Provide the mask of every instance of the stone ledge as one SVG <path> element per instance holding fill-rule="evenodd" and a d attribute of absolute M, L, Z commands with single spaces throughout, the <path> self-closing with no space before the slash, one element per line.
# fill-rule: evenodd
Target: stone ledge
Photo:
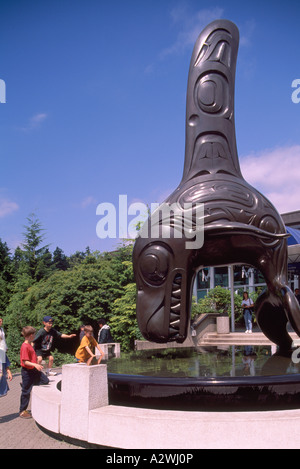
<path fill-rule="evenodd" d="M 300 410 L 277 411 L 267 412 L 199 412 L 165 411 L 150 409 L 142 409 L 114 406 L 108 406 L 90 412 L 89 442 L 106 446 L 130 449 L 236 449 L 251 448 L 255 449 L 280 448 L 300 448 L 298 435 L 300 427 Z"/>
<path fill-rule="evenodd" d="M 281 411 L 251 412 L 201 412 L 167 411 L 108 405 L 103 390 L 108 388 L 104 381 L 100 401 L 94 395 L 100 380 L 104 377 L 104 365 L 90 367 L 78 364 L 68 366 L 66 374 L 63 366 L 63 377 L 71 382 L 66 386 L 62 385 L 62 392 L 57 389 L 57 383 L 61 380 L 62 374 L 52 378 L 49 386 L 34 387 L 32 393 L 32 416 L 40 426 L 58 435 L 65 436 L 78 439 L 78 425 L 82 422 L 86 422 L 87 426 L 80 440 L 87 443 L 108 447 L 127 449 L 236 449 L 300 449 L 299 433 L 300 427 L 300 409 Z M 69 412 L 68 418 L 69 422 L 67 434 L 61 426 L 62 412 Z M 75 414 L 70 411 L 73 407 L 72 400 L 76 399 L 81 395 L 85 405 L 80 404 L 80 411 L 77 407 Z M 73 392 L 74 386 L 79 390 L 77 396 L 71 394 L 69 403 L 67 393 L 62 400 L 62 393 Z M 89 395 L 97 408 L 90 408 Z M 88 388 L 83 387 L 88 384 Z"/>
<path fill-rule="evenodd" d="M 103 352 L 105 356 L 108 356 L 110 352 L 116 356 L 116 357 L 120 357 L 120 352 L 121 354 L 120 347 L 120 343 L 107 343 L 103 344 L 99 344 L 99 345 Z M 96 358 L 98 358 L 100 357 L 100 353 L 98 349 L 96 347 L 95 352 Z"/>
<path fill-rule="evenodd" d="M 32 416 L 38 424 L 50 431 L 56 433 L 60 433 L 60 418 L 61 396 L 61 392 L 57 388 L 57 383 L 62 379 L 62 375 L 60 374 L 50 378 L 50 384 L 46 386 L 34 386 L 32 390 L 31 405 Z"/>

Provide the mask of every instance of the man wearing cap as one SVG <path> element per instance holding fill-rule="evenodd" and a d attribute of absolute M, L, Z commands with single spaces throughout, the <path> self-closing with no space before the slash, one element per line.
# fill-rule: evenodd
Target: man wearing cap
<path fill-rule="evenodd" d="M 51 351 L 53 348 L 56 339 L 60 338 L 65 339 L 69 339 L 77 336 L 75 334 L 67 335 L 59 332 L 53 328 L 53 318 L 50 316 L 45 316 L 43 319 L 44 328 L 39 330 L 35 337 L 33 344 L 37 355 L 38 364 L 41 364 L 43 360 L 48 360 L 48 368 L 46 374 L 52 375 L 52 376 L 57 374 L 52 372 L 53 362 L 53 356 L 51 355 Z"/>

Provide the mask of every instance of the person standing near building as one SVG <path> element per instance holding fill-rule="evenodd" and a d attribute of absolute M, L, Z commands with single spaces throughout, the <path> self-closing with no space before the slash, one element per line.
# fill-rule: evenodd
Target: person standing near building
<path fill-rule="evenodd" d="M 244 313 L 244 317 L 246 330 L 245 333 L 252 333 L 252 314 L 254 305 L 253 301 L 249 296 L 247 291 L 243 291 L 243 300 L 241 305 L 243 309 Z"/>

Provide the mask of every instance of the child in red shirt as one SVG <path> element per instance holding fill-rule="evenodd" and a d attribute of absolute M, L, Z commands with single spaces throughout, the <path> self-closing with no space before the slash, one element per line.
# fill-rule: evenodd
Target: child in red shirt
<path fill-rule="evenodd" d="M 31 418 L 31 414 L 27 409 L 30 400 L 30 396 L 33 385 L 45 385 L 49 383 L 49 379 L 42 373 L 43 366 L 37 363 L 37 357 L 31 343 L 34 339 L 36 330 L 32 326 L 27 326 L 22 329 L 22 334 L 25 340 L 21 347 L 20 354 L 21 371 L 22 381 L 22 390 L 20 402 L 20 417 L 25 418 Z"/>

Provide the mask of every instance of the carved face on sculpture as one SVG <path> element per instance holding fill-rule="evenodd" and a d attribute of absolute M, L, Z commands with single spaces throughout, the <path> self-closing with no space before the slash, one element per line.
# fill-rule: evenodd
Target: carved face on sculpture
<path fill-rule="evenodd" d="M 137 311 L 142 312 L 138 317 L 139 326 L 144 336 L 150 341 L 165 342 L 172 340 L 183 341 L 186 335 L 188 316 L 184 314 L 187 307 L 186 303 L 187 299 L 186 290 L 187 281 L 186 258 L 184 258 L 182 265 L 176 258 L 172 248 L 171 243 L 166 243 L 164 239 L 146 240 L 139 238 L 136 243 L 134 251 L 134 258 L 135 276 L 137 284 Z M 176 241 L 177 246 L 179 241 L 183 244 L 183 240 L 177 240 Z"/>

